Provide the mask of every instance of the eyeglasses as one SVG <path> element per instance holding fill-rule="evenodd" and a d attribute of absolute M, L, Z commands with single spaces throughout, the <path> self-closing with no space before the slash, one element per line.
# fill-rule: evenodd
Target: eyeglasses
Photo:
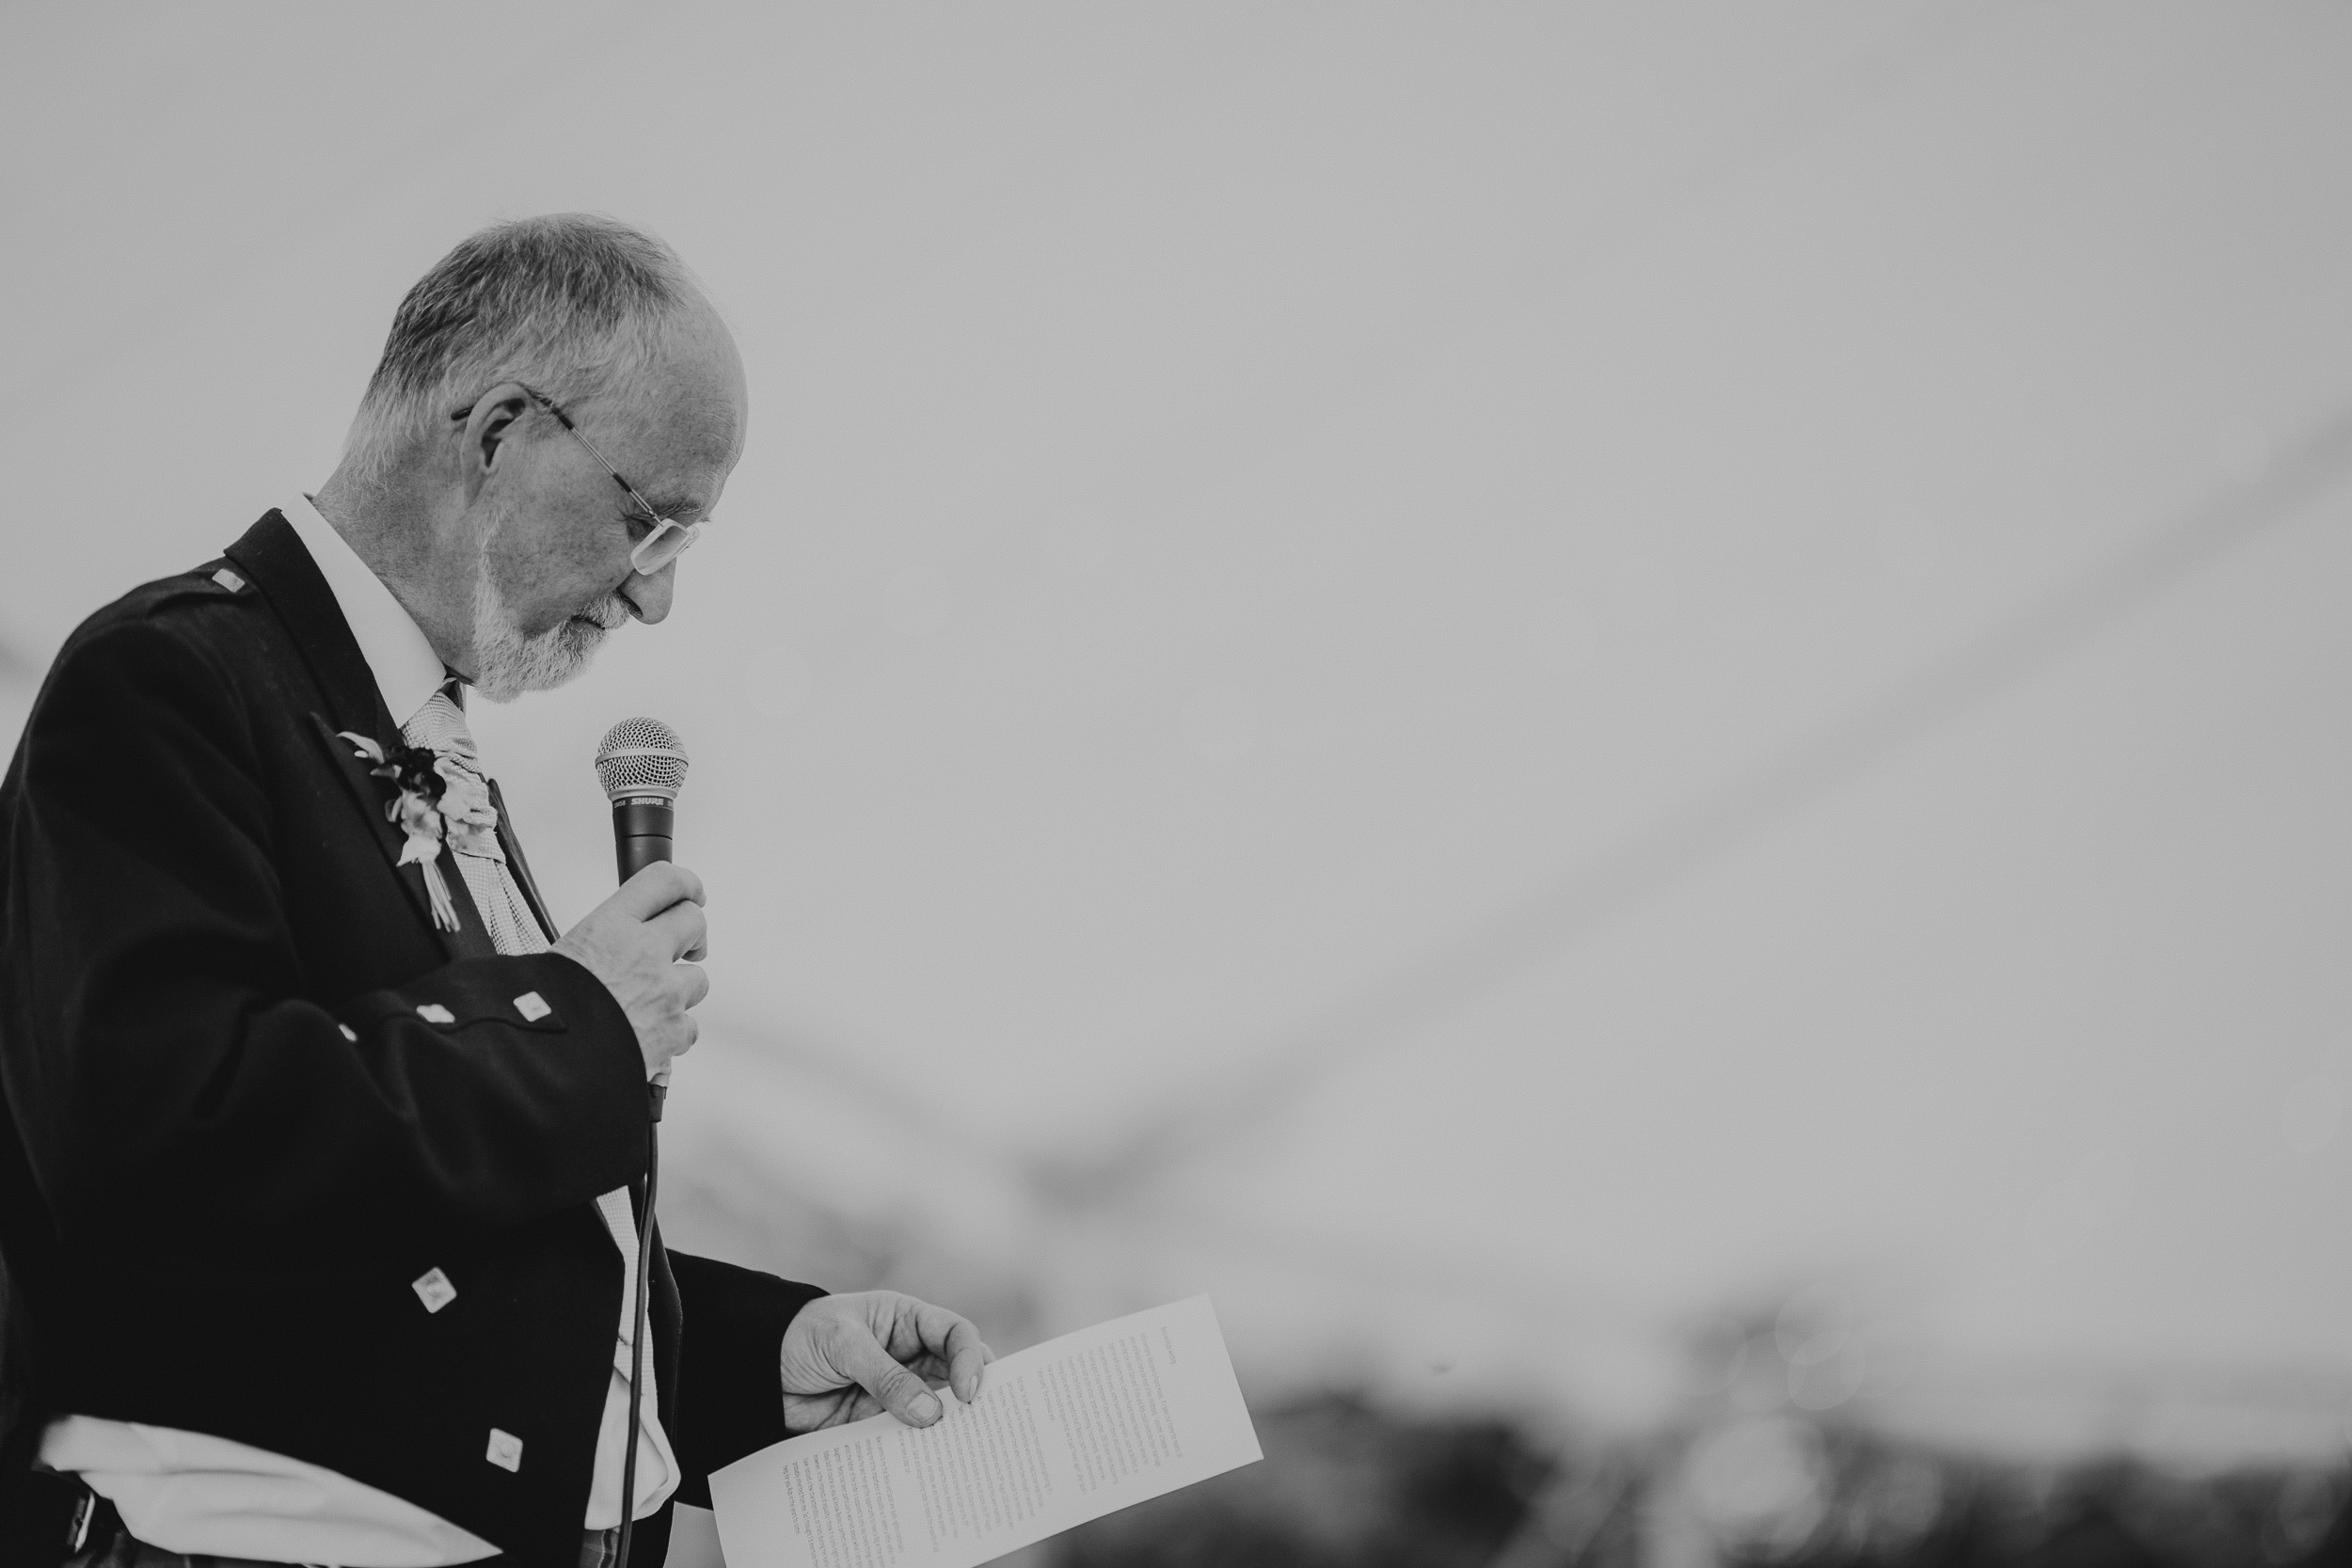
<path fill-rule="evenodd" d="M 588 451 L 654 525 L 646 536 L 636 544 L 629 554 L 632 567 L 639 575 L 651 576 L 672 563 L 699 539 L 703 524 L 682 524 L 659 513 L 601 453 L 559 405 L 543 393 L 516 383 Z M 461 420 L 471 415 L 473 404 L 453 413 L 452 419 Z"/>

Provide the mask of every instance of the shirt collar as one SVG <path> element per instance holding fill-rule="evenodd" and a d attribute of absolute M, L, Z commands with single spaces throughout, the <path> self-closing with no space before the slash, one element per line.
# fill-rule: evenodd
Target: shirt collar
<path fill-rule="evenodd" d="M 327 584 L 393 718 L 404 727 L 448 678 L 443 663 L 418 625 L 383 582 L 316 508 L 309 497 L 298 492 L 279 509 L 298 534 Z"/>

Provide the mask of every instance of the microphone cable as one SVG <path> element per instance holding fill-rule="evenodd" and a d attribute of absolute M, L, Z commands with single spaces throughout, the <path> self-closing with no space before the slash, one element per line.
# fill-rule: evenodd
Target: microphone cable
<path fill-rule="evenodd" d="M 634 1274 L 627 1437 L 621 1484 L 621 1524 L 614 1568 L 628 1568 L 632 1544 L 635 1509 L 634 1482 L 641 1434 L 642 1386 L 648 1309 L 650 1244 L 659 1170 L 658 1124 L 661 1118 L 667 1085 L 655 1081 L 647 1083 L 649 1110 L 647 1161 L 643 1209 L 638 1221 L 638 1250 Z"/>

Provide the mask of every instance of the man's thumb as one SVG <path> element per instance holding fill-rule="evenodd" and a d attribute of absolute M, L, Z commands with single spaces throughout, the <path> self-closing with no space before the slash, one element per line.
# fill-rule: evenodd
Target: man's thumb
<path fill-rule="evenodd" d="M 901 1422 L 913 1426 L 928 1426 L 938 1419 L 944 1411 L 936 1396 L 928 1389 L 922 1379 L 891 1357 L 878 1340 L 865 1336 L 846 1370 Z"/>

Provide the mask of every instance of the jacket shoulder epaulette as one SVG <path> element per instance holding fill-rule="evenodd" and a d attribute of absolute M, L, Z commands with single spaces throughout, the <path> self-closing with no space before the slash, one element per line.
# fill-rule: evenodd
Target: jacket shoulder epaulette
<path fill-rule="evenodd" d="M 191 569 L 138 585 L 92 614 L 77 631 L 75 641 L 113 625 L 145 620 L 167 611 L 215 605 L 260 602 L 261 594 L 252 582 L 235 564 L 225 558 L 217 558 Z"/>
<path fill-rule="evenodd" d="M 258 599 L 258 594 L 250 579 L 224 556 L 182 573 L 151 581 L 131 591 L 120 602 L 126 610 L 151 614 L 166 607 L 186 601 L 212 602 Z"/>

